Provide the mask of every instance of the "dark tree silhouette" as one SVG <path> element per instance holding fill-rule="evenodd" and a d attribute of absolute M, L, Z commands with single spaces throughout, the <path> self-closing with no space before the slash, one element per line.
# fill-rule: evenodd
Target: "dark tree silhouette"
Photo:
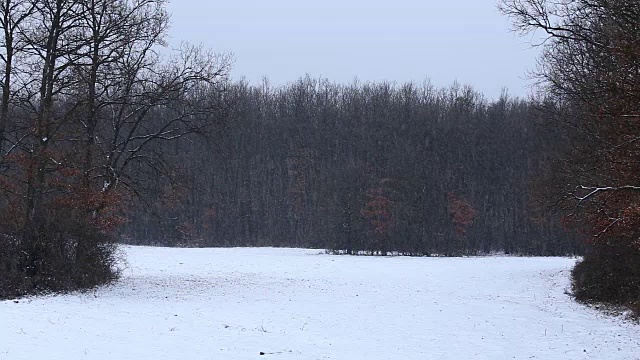
<path fill-rule="evenodd" d="M 580 0 L 570 1 L 505 0 L 500 8 L 513 19 L 516 29 L 524 33 L 541 31 L 546 35 L 538 73 L 546 96 L 540 107 L 551 129 L 556 132 L 563 143 L 555 149 L 547 167 L 548 174 L 542 184 L 550 204 L 561 211 L 565 225 L 580 232 L 590 246 L 582 263 L 574 272 L 574 291 L 583 300 L 609 300 L 619 303 L 640 303 L 640 272 L 635 264 L 639 261 L 638 253 L 640 187 L 638 183 L 640 147 L 640 36 L 640 4 L 637 0 L 593 1 Z"/>
<path fill-rule="evenodd" d="M 168 208 L 160 196 L 149 212 L 136 208 L 121 234 L 132 242 L 208 246 L 268 245 L 328 248 L 340 253 L 398 253 L 410 255 L 443 255 L 483 253 L 494 251 L 547 255 L 575 253 L 580 248 L 562 228 L 559 220 L 547 219 L 538 222 L 530 208 L 530 185 L 556 139 L 545 137 L 534 104 L 504 95 L 495 101 L 488 101 L 470 87 L 455 85 L 443 90 L 429 85 L 370 83 L 336 84 L 306 77 L 285 87 L 252 86 L 242 82 L 230 86 L 223 99 L 229 111 L 225 129 L 214 139 L 205 143 L 192 138 L 178 141 L 170 163 L 184 171 L 182 178 L 189 186 Z M 212 209 L 217 216 L 204 221 L 202 213 Z M 157 183 L 157 194 L 163 194 L 165 184 Z"/>

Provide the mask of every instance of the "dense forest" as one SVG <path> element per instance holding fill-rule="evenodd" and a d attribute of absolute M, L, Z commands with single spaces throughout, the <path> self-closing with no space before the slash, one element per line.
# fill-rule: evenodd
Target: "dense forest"
<path fill-rule="evenodd" d="M 521 35 L 544 34 L 538 68 L 531 74 L 539 83 L 530 99 L 511 98 L 506 91 L 496 99 L 488 99 L 471 87 L 455 84 L 443 89 L 430 84 L 353 82 L 345 85 L 307 76 L 281 87 L 230 80 L 231 56 L 184 43 L 177 49 L 166 48 L 170 17 L 165 0 L 2 0 L 0 8 L 0 298 L 52 291 L 85 289 L 117 280 L 119 243 L 182 246 L 269 246 L 325 248 L 337 254 L 454 256 L 493 253 L 548 255 L 584 254 L 573 273 L 573 292 L 578 299 L 640 307 L 640 188 L 638 184 L 640 145 L 640 3 L 636 0 L 501 0 L 498 7 Z"/>
<path fill-rule="evenodd" d="M 124 241 L 137 244 L 204 246 L 280 246 L 326 248 L 342 253 L 397 253 L 413 255 L 453 255 L 498 252 L 545 255 L 573 254 L 579 251 L 578 243 L 556 222 L 547 219 L 542 208 L 536 208 L 532 193 L 541 163 L 559 140 L 546 131 L 534 102 L 509 97 L 506 92 L 496 100 L 489 100 L 469 86 L 454 85 L 440 89 L 427 82 L 420 84 L 363 83 L 356 81 L 349 85 L 341 85 L 308 76 L 286 86 L 272 88 L 266 80 L 260 87 L 241 82 L 229 84 L 223 96 L 225 104 L 224 127 L 207 141 L 197 137 L 184 138 L 165 149 L 168 162 L 177 170 L 175 187 L 166 181 L 156 181 L 151 197 L 156 200 L 134 210 L 122 231 Z"/>

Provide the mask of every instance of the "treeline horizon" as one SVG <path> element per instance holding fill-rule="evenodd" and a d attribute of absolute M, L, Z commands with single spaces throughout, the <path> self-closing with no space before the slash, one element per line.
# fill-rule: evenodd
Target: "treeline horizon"
<path fill-rule="evenodd" d="M 126 215 L 127 221 L 118 232 L 120 241 L 131 244 L 175 246 L 263 246 L 323 248 L 347 254 L 466 255 L 499 252 L 527 255 L 565 255 L 581 253 L 582 243 L 535 202 L 538 178 L 545 161 L 562 140 L 546 130 L 540 115 L 540 102 L 509 96 L 506 91 L 497 99 L 488 99 L 470 86 L 457 84 L 441 88 L 428 83 L 353 82 L 346 85 L 307 76 L 286 85 L 273 87 L 266 80 L 261 84 L 250 84 L 245 80 L 229 82 L 220 99 L 224 126 L 210 137 L 186 136 L 161 149 L 174 179 L 158 178 L 147 181 L 142 203 L 133 205 Z"/>

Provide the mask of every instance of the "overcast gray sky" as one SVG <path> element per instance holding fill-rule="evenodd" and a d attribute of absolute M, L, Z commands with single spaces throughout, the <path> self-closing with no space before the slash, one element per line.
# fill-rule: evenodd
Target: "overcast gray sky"
<path fill-rule="evenodd" d="M 245 77 L 252 82 L 258 82 L 266 75 L 275 86 L 298 79 L 307 73 L 315 77 L 325 77 L 335 82 L 348 83 L 356 77 L 362 80 L 416 81 L 421 82 L 428 77 L 435 85 L 446 86 L 456 80 L 461 83 L 470 84 L 490 97 L 498 96 L 503 86 L 513 95 L 524 96 L 529 92 L 526 71 L 534 69 L 537 50 L 531 48 L 526 38 L 521 38 L 510 32 L 509 21 L 498 13 L 495 0 L 312 0 L 172 0 L 168 8 L 172 15 L 171 44 L 177 44 L 181 41 L 201 43 L 218 51 L 229 51 L 234 54 L 235 64 L 231 74 L 235 78 Z"/>

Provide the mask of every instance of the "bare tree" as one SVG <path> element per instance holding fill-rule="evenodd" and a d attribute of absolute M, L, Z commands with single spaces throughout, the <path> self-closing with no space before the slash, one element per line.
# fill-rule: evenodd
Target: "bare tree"
<path fill-rule="evenodd" d="M 30 238 L 44 220 L 42 201 L 46 190 L 47 172 L 61 164 L 48 151 L 57 139 L 59 131 L 80 104 L 79 100 L 64 109 L 56 104 L 65 97 L 66 92 L 73 83 L 69 76 L 75 60 L 86 45 L 86 39 L 76 37 L 85 14 L 76 1 L 66 0 L 46 0 L 40 1 L 32 0 L 33 15 L 26 20 L 21 34 L 24 38 L 26 50 L 30 55 L 29 64 L 34 74 L 40 74 L 32 79 L 30 87 L 26 88 L 25 98 L 33 120 L 30 133 L 31 140 L 26 148 L 31 159 L 27 173 L 25 233 Z"/>
<path fill-rule="evenodd" d="M 633 160 L 640 154 L 640 128 L 636 125 L 640 116 L 640 6 L 638 0 L 584 1 L 504 0 L 499 8 L 514 21 L 514 28 L 521 33 L 543 31 L 546 36 L 537 74 L 542 83 L 545 97 L 545 115 L 552 125 L 563 131 L 568 142 L 562 162 L 555 168 L 564 174 L 559 178 L 561 203 L 572 213 L 576 207 L 585 209 L 592 227 L 591 235 L 597 238 L 621 226 L 628 207 L 619 201 L 613 201 L 617 197 L 636 197 L 640 183 L 636 175 L 640 169 Z"/>
<path fill-rule="evenodd" d="M 34 8 L 33 4 L 28 2 L 13 0 L 3 0 L 0 4 L 0 26 L 3 31 L 3 35 L 1 44 L 2 52 L 0 55 L 0 61 L 3 65 L 2 88 L 2 97 L 0 101 L 0 161 L 3 157 L 3 148 L 6 130 L 9 124 L 9 109 L 13 87 L 13 77 L 16 58 L 19 58 L 24 49 L 22 40 L 19 36 L 19 29 L 23 22 L 31 15 Z"/>
<path fill-rule="evenodd" d="M 503 0 L 501 10 L 513 19 L 516 30 L 524 33 L 542 30 L 546 35 L 538 73 L 546 95 L 542 113 L 554 130 L 561 133 L 566 143 L 550 168 L 552 174 L 545 179 L 546 192 L 553 194 L 551 199 L 564 213 L 564 222 L 584 234 L 590 245 L 583 261 L 576 266 L 572 274 L 574 295 L 580 300 L 613 302 L 619 304 L 636 304 L 640 298 L 639 278 L 640 237 L 640 164 L 637 160 L 640 156 L 640 44 L 640 2 L 636 0 Z"/>
<path fill-rule="evenodd" d="M 204 133 L 215 125 L 220 117 L 218 111 L 230 64 L 230 55 L 219 55 L 196 46 L 186 45 L 174 50 L 164 49 L 168 23 L 165 0 L 33 0 L 17 2 L 7 0 L 0 4 L 0 24 L 5 29 L 3 40 L 5 72 L 0 117 L 2 127 L 12 118 L 11 158 L 7 158 L 8 167 L 2 172 L 1 185 L 9 203 L 1 210 L 11 213 L 13 230 L 2 229 L 22 239 L 16 252 L 25 257 L 20 266 L 27 276 L 18 275 L 17 279 L 41 278 L 46 271 L 61 272 L 76 286 L 89 286 L 110 278 L 112 274 L 108 232 L 115 222 L 114 208 L 123 207 L 122 202 L 132 194 L 138 194 L 143 187 L 140 181 L 151 172 L 158 177 L 171 173 L 165 165 L 163 153 L 166 145 L 189 134 Z M 92 268 L 101 269 L 102 274 L 94 278 L 88 275 Z M 78 276 L 67 272 L 79 263 Z M 19 50 L 20 63 L 14 62 Z"/>

